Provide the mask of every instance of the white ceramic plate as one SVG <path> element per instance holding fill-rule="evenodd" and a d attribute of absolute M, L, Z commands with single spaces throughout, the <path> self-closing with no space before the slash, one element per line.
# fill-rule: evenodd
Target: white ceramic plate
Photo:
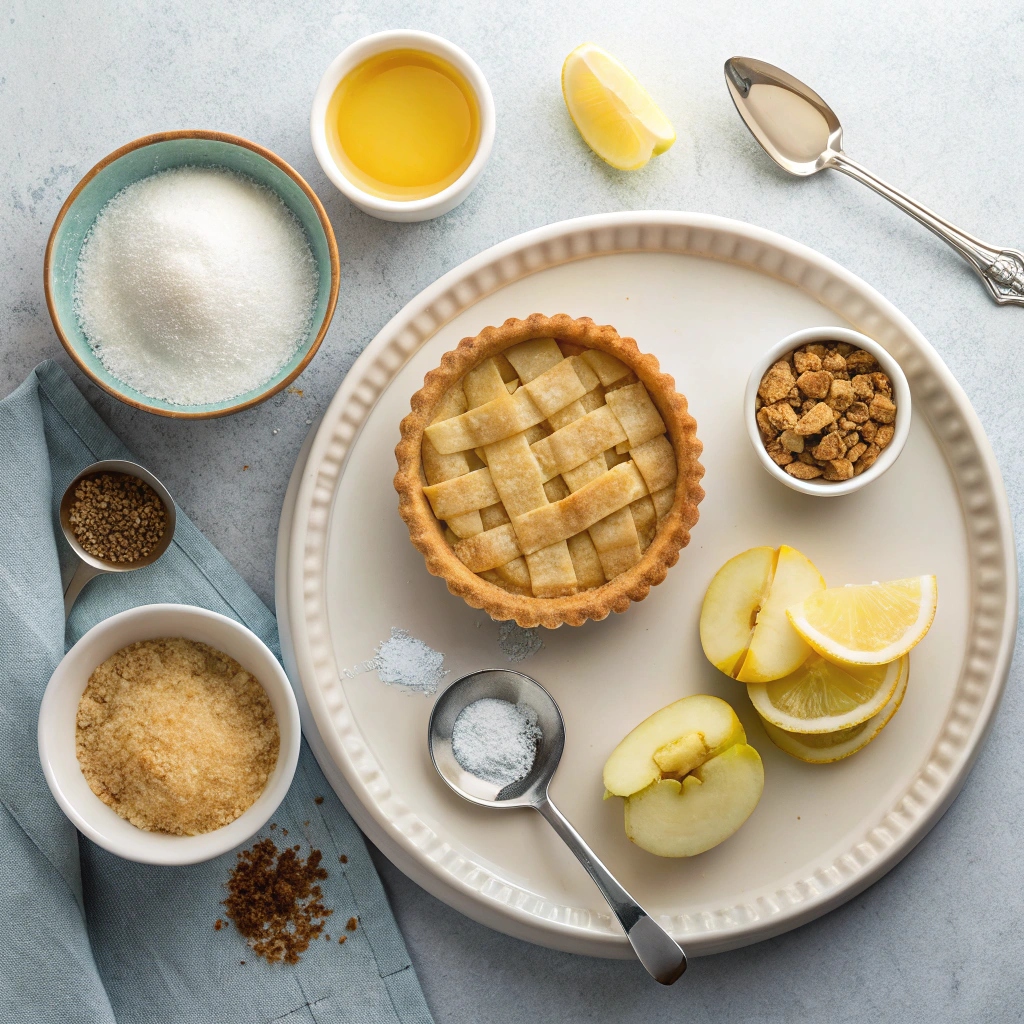
<path fill-rule="evenodd" d="M 544 650 L 518 666 L 538 679 L 559 702 L 568 727 L 565 753 L 551 790 L 557 803 L 626 886 L 695 955 L 734 948 L 787 930 L 845 902 L 898 862 L 931 827 L 958 793 L 991 721 L 1008 671 L 1016 625 L 1016 571 L 1008 505 L 990 447 L 963 392 L 932 348 L 902 314 L 866 284 L 815 251 L 754 226 L 693 213 L 624 213 L 583 218 L 530 232 L 481 253 L 428 287 L 386 326 L 353 366 L 331 404 L 296 476 L 281 543 L 278 608 L 305 699 L 310 738 L 328 776 L 359 825 L 395 864 L 431 893 L 480 922 L 528 940 L 575 952 L 609 956 L 629 955 L 629 948 L 585 873 L 537 814 L 490 812 L 462 802 L 435 776 L 424 744 L 430 699 L 383 685 L 372 672 L 344 678 L 338 673 L 365 661 L 397 625 L 444 653 L 451 676 L 508 663 L 497 646 L 498 625 L 449 594 L 409 542 L 391 483 L 399 422 L 426 372 L 463 337 L 512 316 L 562 312 L 612 324 L 656 355 L 689 399 L 704 448 L 706 497 L 689 546 L 664 583 L 622 615 L 544 634 Z M 864 751 L 833 766 L 809 766 L 787 757 L 767 739 L 741 687 L 715 671 L 701 655 L 697 616 L 706 585 L 722 561 L 749 546 L 784 542 L 806 551 L 833 584 L 937 573 L 940 597 L 935 627 L 913 654 L 911 683 L 902 709 L 882 735 Z M 828 323 L 856 328 L 879 341 L 901 362 L 914 392 L 914 421 L 907 447 L 892 471 L 859 493 L 827 502 L 792 492 L 764 473 L 746 439 L 741 402 L 749 367 L 774 341 L 798 329 Z M 602 801 L 602 762 L 629 727 L 681 695 L 715 693 L 734 704 L 765 764 L 765 796 L 736 836 L 704 855 L 683 861 L 657 859 L 627 843 L 620 800 Z"/>

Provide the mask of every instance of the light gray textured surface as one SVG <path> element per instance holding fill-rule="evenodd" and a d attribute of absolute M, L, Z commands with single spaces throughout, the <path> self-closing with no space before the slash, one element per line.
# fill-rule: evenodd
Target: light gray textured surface
<path fill-rule="evenodd" d="M 0 5 L 0 373 L 5 394 L 42 358 L 56 355 L 70 370 L 47 317 L 41 282 L 42 255 L 50 225 L 67 193 L 92 163 L 131 138 L 164 128 L 201 127 L 240 133 L 278 152 L 311 181 L 333 220 L 342 256 L 342 287 L 336 318 L 319 354 L 292 392 L 233 418 L 189 423 L 150 417 L 120 405 L 73 376 L 99 410 L 266 601 L 271 603 L 276 522 L 287 479 L 308 424 L 322 411 L 357 353 L 402 305 L 436 277 L 485 247 L 520 231 L 571 216 L 621 209 L 670 208 L 722 214 L 779 231 L 828 254 L 871 283 L 907 313 L 952 367 L 990 434 L 1018 520 L 1024 504 L 1022 309 L 997 309 L 964 264 L 924 230 L 860 186 L 836 174 L 796 181 L 775 170 L 743 129 L 726 95 L 720 64 L 734 52 L 761 57 L 804 77 L 843 118 L 850 155 L 966 229 L 993 243 L 1024 246 L 1024 125 L 1020 118 L 1024 8 L 998 0 L 823 3 L 783 0 L 756 8 L 716 0 L 684 5 L 652 0 L 591 4 L 394 0 L 234 0 L 230 3 L 5 0 Z M 939 1021 L 1006 1022 L 1024 1019 L 1024 867 L 1018 848 L 1024 835 L 1024 703 L 1017 664 L 993 732 L 960 798 L 920 847 L 882 881 L 843 908 L 789 935 L 737 952 L 698 960 L 674 990 L 660 990 L 635 964 L 573 957 L 529 946 L 477 926 L 428 896 L 379 859 L 400 922 L 438 1022 L 601 1021 Z M 315 84 L 333 56 L 361 34 L 397 26 L 433 30 L 464 46 L 481 64 L 495 95 L 499 125 L 492 161 L 475 193 L 451 215 L 423 225 L 389 225 L 358 213 L 328 184 L 311 151 L 306 120 Z M 671 152 L 632 176 L 607 169 L 586 150 L 568 120 L 557 85 L 563 55 L 585 39 L 607 46 L 636 71 L 675 123 L 680 139 Z"/>

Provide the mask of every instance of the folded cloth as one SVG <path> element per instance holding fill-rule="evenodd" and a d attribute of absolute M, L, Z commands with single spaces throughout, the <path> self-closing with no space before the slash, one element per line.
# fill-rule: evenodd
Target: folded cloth
<path fill-rule="evenodd" d="M 67 484 L 87 464 L 103 459 L 132 457 L 55 363 L 46 361 L 0 405 L 0 893 L 0 1021 L 227 1024 L 269 1022 L 332 1024 L 430 1024 L 431 1018 L 401 936 L 361 836 L 304 744 L 293 786 L 262 837 L 321 850 L 329 876 L 323 885 L 329 940 L 314 941 L 296 965 L 269 964 L 254 954 L 233 927 L 215 928 L 236 853 L 184 868 L 153 867 L 122 860 L 81 837 L 52 800 L 39 764 L 36 741 L 36 717 L 46 682 L 67 648 L 95 623 L 121 610 L 152 602 L 188 603 L 226 614 L 246 624 L 276 653 L 279 645 L 275 619 L 226 561 L 179 510 L 173 545 L 156 564 L 131 573 L 100 578 L 87 585 L 65 627 L 60 562 L 71 558 L 57 521 L 58 502 Z"/>

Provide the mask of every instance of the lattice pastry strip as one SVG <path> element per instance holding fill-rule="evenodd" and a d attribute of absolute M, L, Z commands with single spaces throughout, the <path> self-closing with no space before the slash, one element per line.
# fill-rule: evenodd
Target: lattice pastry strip
<path fill-rule="evenodd" d="M 446 521 L 453 550 L 469 569 L 508 589 L 546 598 L 600 585 L 638 562 L 673 500 L 677 462 L 662 419 L 644 387 L 626 365 L 604 351 L 569 349 L 565 355 L 554 339 L 543 338 L 520 343 L 474 368 L 442 400 L 423 438 L 424 491 L 436 516 Z"/>

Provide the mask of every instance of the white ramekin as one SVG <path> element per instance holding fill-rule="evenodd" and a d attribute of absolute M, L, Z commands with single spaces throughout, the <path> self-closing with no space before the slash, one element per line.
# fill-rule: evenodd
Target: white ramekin
<path fill-rule="evenodd" d="M 325 174 L 350 201 L 365 213 L 388 221 L 409 222 L 428 220 L 448 212 L 461 203 L 476 185 L 490 156 L 495 132 L 495 108 L 490 88 L 480 68 L 461 48 L 438 36 L 423 31 L 396 30 L 377 33 L 358 40 L 341 52 L 324 73 L 314 96 L 310 121 L 313 149 Z M 437 194 L 420 199 L 405 201 L 385 199 L 368 193 L 355 184 L 338 166 L 327 144 L 326 117 L 329 101 L 342 78 L 355 67 L 376 54 L 399 49 L 420 50 L 440 57 L 452 64 L 468 81 L 477 99 L 480 119 L 480 135 L 478 147 L 472 162 L 457 180 Z"/>
<path fill-rule="evenodd" d="M 889 469 L 898 458 L 908 437 L 911 419 L 911 393 L 906 377 L 899 365 L 881 345 L 861 333 L 849 329 L 833 327 L 818 327 L 802 330 L 790 335 L 771 348 L 752 368 L 744 396 L 744 416 L 750 441 L 762 465 L 775 478 L 792 489 L 815 496 L 832 497 L 848 494 L 870 483 Z M 800 480 L 788 474 L 770 458 L 764 446 L 756 419 L 755 405 L 759 386 L 765 372 L 777 361 L 794 350 L 808 344 L 828 341 L 845 342 L 871 353 L 892 383 L 897 408 L 894 436 L 870 468 L 846 481 Z"/>
<path fill-rule="evenodd" d="M 202 608 L 173 604 L 152 604 L 128 610 L 98 623 L 75 644 L 58 665 L 44 693 L 38 720 L 38 745 L 44 774 L 55 799 L 78 830 L 102 847 L 128 860 L 161 865 L 184 865 L 204 861 L 227 852 L 251 838 L 274 813 L 290 787 L 300 751 L 301 733 L 297 704 L 289 682 L 275 656 L 255 634 L 232 619 Z M 229 824 L 202 835 L 180 836 L 144 831 L 121 817 L 93 793 L 80 768 L 76 753 L 76 719 L 79 702 L 94 669 L 117 651 L 133 642 L 163 637 L 182 637 L 208 644 L 235 659 L 262 683 L 276 715 L 280 734 L 278 762 L 264 790 L 251 807 Z"/>

